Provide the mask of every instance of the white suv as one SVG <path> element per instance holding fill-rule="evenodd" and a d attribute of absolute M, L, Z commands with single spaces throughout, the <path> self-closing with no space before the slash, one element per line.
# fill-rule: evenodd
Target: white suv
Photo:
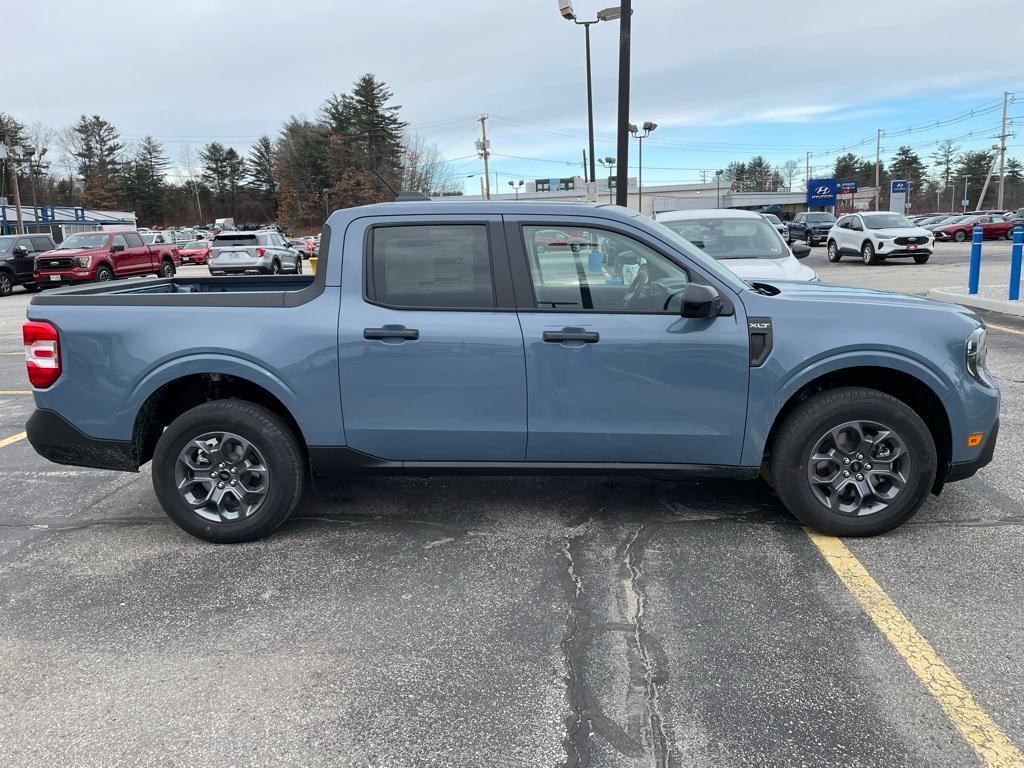
<path fill-rule="evenodd" d="M 916 226 L 904 216 L 897 213 L 879 211 L 852 214 L 841 216 L 827 234 L 828 260 L 836 263 L 845 255 L 859 255 L 865 264 L 874 265 L 888 258 L 913 258 L 916 264 L 925 264 L 933 251 L 934 235 L 926 229 Z"/>

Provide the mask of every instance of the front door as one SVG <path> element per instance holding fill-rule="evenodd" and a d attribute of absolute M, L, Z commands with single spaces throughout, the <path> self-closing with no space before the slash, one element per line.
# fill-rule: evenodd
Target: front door
<path fill-rule="evenodd" d="M 742 306 L 733 298 L 734 314 L 710 319 L 685 319 L 680 316 L 681 291 L 691 279 L 706 280 L 671 257 L 642 241 L 645 235 L 598 222 L 544 221 L 505 217 L 526 353 L 529 426 L 527 457 L 530 461 L 720 464 L 739 464 L 745 425 L 749 370 L 748 337 Z M 567 235 L 561 240 L 551 238 L 551 229 Z"/>
<path fill-rule="evenodd" d="M 490 462 L 523 461 L 526 448 L 526 378 L 522 336 L 513 301 L 506 250 L 499 217 L 456 217 L 440 220 L 435 216 L 391 226 L 386 218 L 361 220 L 348 227 L 345 237 L 339 339 L 339 359 L 344 425 L 348 446 L 375 457 L 392 460 Z M 339 257 L 342 250 L 336 247 L 329 258 Z"/>
<path fill-rule="evenodd" d="M 11 262 L 14 270 L 17 283 L 28 283 L 32 282 L 35 256 L 35 249 L 29 237 L 22 237 L 16 241 L 12 249 L 12 255 Z"/>
<path fill-rule="evenodd" d="M 143 274 L 152 267 L 152 259 L 149 248 L 138 233 L 132 232 L 125 232 L 122 236 L 126 245 L 126 250 L 119 254 L 117 270 L 121 274 Z"/>

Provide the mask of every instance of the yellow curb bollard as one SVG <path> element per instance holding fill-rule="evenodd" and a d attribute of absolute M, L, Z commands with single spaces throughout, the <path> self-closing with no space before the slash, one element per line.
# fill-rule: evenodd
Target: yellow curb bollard
<path fill-rule="evenodd" d="M 318 257 L 309 257 L 308 261 L 310 268 L 310 272 L 315 275 L 317 270 Z"/>

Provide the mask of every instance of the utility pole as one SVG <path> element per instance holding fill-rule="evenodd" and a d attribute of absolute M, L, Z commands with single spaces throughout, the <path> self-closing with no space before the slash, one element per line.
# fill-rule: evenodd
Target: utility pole
<path fill-rule="evenodd" d="M 991 179 L 995 170 L 996 162 L 999 158 L 995 153 L 1000 149 L 999 145 L 993 145 L 992 148 L 994 151 L 992 161 L 990 164 L 979 198 L 976 204 L 975 211 L 980 211 Z"/>
<path fill-rule="evenodd" d="M 487 115 L 481 115 L 479 119 L 481 127 L 481 139 L 476 142 L 478 153 L 483 158 L 483 196 L 485 200 L 490 200 L 489 159 L 490 154 L 486 131 L 486 125 Z"/>
<path fill-rule="evenodd" d="M 805 185 L 809 192 L 810 180 L 810 172 L 811 174 L 810 165 L 810 158 L 811 154 L 809 150 L 806 153 L 805 183 Z M 810 211 L 809 200 L 809 196 L 807 197 L 808 202 L 806 206 L 808 212 Z"/>
<path fill-rule="evenodd" d="M 999 172 L 999 188 L 997 198 L 997 208 L 1002 209 L 1004 205 L 1005 165 L 1005 157 L 1007 133 L 1007 109 L 1010 95 L 1009 92 L 1004 92 L 1000 137 Z"/>
<path fill-rule="evenodd" d="M 583 178 L 585 183 L 590 181 L 588 172 L 587 159 L 587 150 L 583 148 L 582 152 L 583 170 Z"/>
<path fill-rule="evenodd" d="M 630 48 L 631 38 L 631 0 L 621 0 L 620 11 L 619 79 L 618 88 L 616 204 L 624 207 L 628 205 L 629 131 Z"/>
<path fill-rule="evenodd" d="M 878 129 L 876 135 L 876 150 L 875 173 L 875 183 L 874 210 L 879 210 L 880 200 L 880 141 L 882 133 L 882 129 Z"/>
<path fill-rule="evenodd" d="M 8 145 L 9 137 L 5 135 L 5 141 L 2 147 L 3 151 L 0 157 L 5 160 L 10 180 L 11 192 L 15 207 L 16 213 L 16 229 L 15 234 L 25 234 L 23 223 L 20 193 L 18 183 L 18 176 L 16 166 L 16 159 L 13 149 Z"/>

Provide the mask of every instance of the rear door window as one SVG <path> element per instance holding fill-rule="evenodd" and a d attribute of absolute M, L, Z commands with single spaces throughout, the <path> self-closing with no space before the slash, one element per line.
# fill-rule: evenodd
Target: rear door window
<path fill-rule="evenodd" d="M 381 226 L 373 229 L 367 285 L 367 297 L 372 301 L 392 307 L 413 307 L 447 309 L 488 309 L 496 306 L 490 251 L 487 228 L 484 224 Z"/>

